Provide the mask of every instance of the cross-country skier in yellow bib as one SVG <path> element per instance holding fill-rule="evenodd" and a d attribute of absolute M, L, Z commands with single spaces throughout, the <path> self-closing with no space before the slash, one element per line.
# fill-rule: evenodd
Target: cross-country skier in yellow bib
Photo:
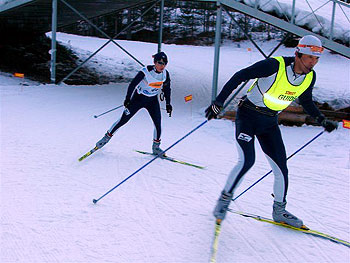
<path fill-rule="evenodd" d="M 337 128 L 338 123 L 327 119 L 320 112 L 312 100 L 312 90 L 316 80 L 316 74 L 313 68 L 317 64 L 324 49 L 319 39 L 312 35 L 305 35 L 298 43 L 294 57 L 278 57 L 265 59 L 237 72 L 225 85 L 215 100 L 206 110 L 206 116 L 209 120 L 217 117 L 222 108 L 225 101 L 234 89 L 241 83 L 250 79 L 256 79 L 239 104 L 235 123 L 236 127 L 236 138 L 239 157 L 238 162 L 229 175 L 227 182 L 219 198 L 213 214 L 218 219 L 224 220 L 229 204 L 233 197 L 234 191 L 244 176 L 253 165 L 255 161 L 254 141 L 256 136 L 272 168 L 274 175 L 274 187 L 273 219 L 277 222 L 283 222 L 299 228 L 304 224 L 301 220 L 286 210 L 286 198 L 288 186 L 288 174 L 286 153 L 280 130 L 278 126 L 277 116 L 279 112 L 283 110 L 293 101 L 298 98 L 305 111 L 313 117 L 329 132 Z"/>

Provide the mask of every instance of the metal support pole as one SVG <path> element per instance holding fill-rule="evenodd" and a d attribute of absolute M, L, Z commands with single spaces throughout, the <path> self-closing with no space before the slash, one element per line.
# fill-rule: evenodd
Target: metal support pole
<path fill-rule="evenodd" d="M 113 38 L 112 38 L 99 28 L 95 25 L 86 17 L 79 12 L 72 6 L 64 0 L 59 0 L 62 2 L 73 11 L 82 18 L 89 24 L 99 32 L 105 37 L 109 39 L 114 44 L 121 49 L 128 55 L 138 63 L 142 66 L 144 65 L 135 57 L 120 45 L 116 42 L 115 42 Z"/>
<path fill-rule="evenodd" d="M 232 15 L 232 14 L 228 12 L 225 8 L 223 8 L 227 14 L 231 17 L 232 21 L 234 21 L 237 26 L 241 29 L 244 34 L 252 43 L 259 51 L 266 59 L 267 57 L 267 56 L 263 51 L 255 42 L 250 36 L 242 27 Z"/>
<path fill-rule="evenodd" d="M 161 0 L 160 13 L 159 30 L 158 48 L 158 52 L 162 51 L 161 50 L 162 41 L 163 29 L 163 25 L 164 9 L 164 0 Z"/>
<path fill-rule="evenodd" d="M 156 5 L 160 0 L 159 0 L 155 2 L 141 14 L 138 18 L 134 20 L 124 28 L 112 38 L 111 38 L 104 44 L 86 59 L 77 67 L 72 71 L 65 77 L 59 82 L 59 84 L 65 81 L 78 70 L 87 62 L 101 50 L 111 42 L 115 39 L 122 33 L 128 30 L 137 20 L 138 19 L 142 17 Z M 142 63 L 140 64 L 143 66 L 144 66 Z"/>
<path fill-rule="evenodd" d="M 50 66 L 51 75 L 50 77 L 51 83 L 56 83 L 56 41 L 57 21 L 57 0 L 52 0 L 52 28 L 51 47 L 51 68 Z"/>
<path fill-rule="evenodd" d="M 288 31 L 286 34 L 280 42 L 270 53 L 271 54 L 268 54 L 267 58 L 271 57 L 277 50 L 280 46 L 282 46 L 283 43 L 290 37 L 290 33 Z"/>
<path fill-rule="evenodd" d="M 295 20 L 295 4 L 296 0 L 293 0 L 292 9 L 291 20 L 291 24 L 294 24 Z"/>
<path fill-rule="evenodd" d="M 213 74 L 212 91 L 212 101 L 214 101 L 217 95 L 218 78 L 219 62 L 219 58 L 221 39 L 221 33 L 222 13 L 222 6 L 220 2 L 221 1 L 217 1 L 217 10 L 216 23 L 215 42 L 214 64 Z"/>
<path fill-rule="evenodd" d="M 334 25 L 335 15 L 336 3 L 334 0 L 333 5 L 332 16 L 331 21 L 331 25 L 329 39 L 332 40 L 333 38 L 333 33 Z"/>

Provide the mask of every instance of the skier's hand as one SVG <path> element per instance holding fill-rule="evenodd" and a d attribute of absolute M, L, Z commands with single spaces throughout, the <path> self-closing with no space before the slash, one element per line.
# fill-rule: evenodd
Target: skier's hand
<path fill-rule="evenodd" d="M 166 110 L 169 115 L 169 117 L 171 117 L 172 111 L 173 109 L 171 104 L 166 104 Z"/>
<path fill-rule="evenodd" d="M 214 119 L 212 118 L 216 119 L 218 114 L 219 114 L 222 109 L 222 106 L 219 105 L 214 102 L 205 110 L 205 117 L 209 120 Z"/>
<path fill-rule="evenodd" d="M 127 97 L 124 101 L 124 104 L 125 108 L 129 108 L 128 107 L 130 103 L 130 99 L 128 98 Z"/>
<path fill-rule="evenodd" d="M 338 128 L 338 122 L 330 120 L 325 118 L 320 124 L 324 127 L 327 132 L 331 132 L 336 129 Z"/>

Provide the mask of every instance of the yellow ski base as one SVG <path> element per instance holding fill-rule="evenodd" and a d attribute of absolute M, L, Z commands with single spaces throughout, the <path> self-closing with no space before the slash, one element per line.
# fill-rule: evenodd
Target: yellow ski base
<path fill-rule="evenodd" d="M 227 210 L 231 212 L 242 216 L 252 218 L 256 220 L 276 225 L 291 229 L 298 231 L 318 237 L 322 238 L 350 247 L 350 243 L 346 241 L 332 236 L 315 230 L 310 229 L 306 226 L 303 225 L 302 228 L 297 228 L 289 225 L 285 223 L 280 223 L 276 222 L 271 219 L 252 214 L 238 211 L 234 211 L 230 209 L 229 210 Z"/>
<path fill-rule="evenodd" d="M 216 263 L 216 256 L 218 248 L 219 234 L 220 236 L 221 228 L 221 220 L 219 219 L 217 219 L 215 225 L 215 230 L 214 237 L 212 245 L 211 252 L 210 262 L 212 263 Z"/>
<path fill-rule="evenodd" d="M 99 149 L 99 148 L 95 146 L 93 149 L 88 152 L 78 159 L 78 161 L 82 161 L 83 160 L 89 156 L 97 150 Z"/>

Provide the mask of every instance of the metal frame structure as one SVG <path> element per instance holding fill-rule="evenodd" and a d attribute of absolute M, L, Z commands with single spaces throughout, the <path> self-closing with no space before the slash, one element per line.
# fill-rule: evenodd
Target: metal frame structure
<path fill-rule="evenodd" d="M 161 50 L 162 38 L 163 24 L 163 20 L 164 0 L 155 0 L 153 4 L 148 8 L 136 19 L 129 23 L 126 27 L 113 37 L 111 37 L 95 25 L 86 17 L 64 0 L 53 0 L 53 2 L 60 1 L 70 8 L 74 13 L 78 14 L 81 18 L 87 22 L 94 28 L 104 36 L 109 39 L 106 43 L 99 48 L 85 60 L 72 71 L 68 75 L 58 82 L 59 84 L 65 81 L 101 50 L 111 42 L 121 49 L 141 66 L 145 65 L 141 62 L 118 43 L 115 40 L 121 33 L 125 31 L 129 28 L 136 22 L 138 18 L 140 18 L 153 8 L 156 4 L 161 3 L 160 12 L 159 33 L 158 48 L 158 52 L 162 51 Z M 53 21 L 52 24 L 52 53 L 54 53 L 53 50 L 55 50 L 56 42 L 56 31 L 53 26 L 58 23 Z M 55 68 L 55 64 L 52 60 L 51 67 L 51 73 L 56 71 Z M 54 77 L 52 74 L 51 79 L 52 83 L 56 83 L 55 75 Z M 57 8 L 57 4 L 53 6 L 53 10 Z M 52 12 L 57 14 L 57 10 Z M 54 15 L 52 19 L 54 20 Z M 57 15 L 56 18 L 57 20 Z"/>
<path fill-rule="evenodd" d="M 95 25 L 87 18 L 83 15 L 77 10 L 70 5 L 64 0 L 59 0 L 69 7 L 71 9 L 81 17 L 99 32 L 109 39 L 106 43 L 99 48 L 92 54 L 65 77 L 61 80 L 60 80 L 58 84 L 62 83 L 66 80 L 85 64 L 88 61 L 94 56 L 101 50 L 111 42 L 121 49 L 128 55 L 138 63 L 142 66 L 144 66 L 145 65 L 141 62 L 125 49 L 119 44 L 114 40 L 121 34 L 121 33 L 125 31 L 129 28 L 136 22 L 138 18 L 137 19 L 133 21 L 117 34 L 113 37 L 111 37 Z M 144 15 L 155 6 L 158 2 L 162 1 L 163 2 L 165 0 L 156 0 L 147 10 L 140 15 L 141 18 Z M 158 50 L 160 50 L 160 44 L 158 44 Z M 55 38 L 57 37 L 51 37 L 53 38 L 51 39 Z M 54 67 L 56 66 L 54 65 L 51 66 Z M 158 42 L 161 43 L 161 40 Z M 53 68 L 51 70 L 55 70 Z M 161 33 L 160 36 L 161 38 Z"/>
<path fill-rule="evenodd" d="M 80 16 L 81 18 L 87 22 L 94 28 L 104 36 L 109 39 L 109 40 L 96 51 L 91 55 L 77 67 L 61 80 L 60 80 L 58 84 L 62 83 L 66 80 L 72 75 L 88 61 L 107 45 L 111 42 L 121 49 L 134 60 L 142 66 L 144 66 L 145 65 L 141 62 L 118 43 L 115 40 L 119 35 L 133 25 L 136 20 L 133 21 L 122 30 L 116 35 L 113 37 L 111 37 L 98 27 L 94 24 L 86 17 L 68 3 L 64 0 L 59 0 L 67 6 L 74 12 Z M 140 17 L 141 17 L 154 7 L 157 3 L 162 2 L 162 6 L 164 9 L 164 0 L 156 0 L 146 11 L 142 13 Z M 158 50 L 160 50 L 161 49 L 162 35 L 161 33 L 159 34 L 159 38 Z M 51 62 L 51 72 L 55 71 L 55 64 Z M 52 32 L 52 34 L 56 33 L 53 27 Z M 162 25 L 163 15 L 162 17 L 161 15 L 161 22 L 160 24 Z M 56 39 L 56 36 L 52 36 L 52 39 Z M 161 31 L 162 33 L 162 26 L 160 27 L 160 33 Z M 57 24 L 57 20 L 56 23 L 52 23 L 52 25 Z M 54 84 L 57 81 L 53 81 Z M 54 0 L 52 1 L 56 1 L 58 0 Z M 56 7 L 57 9 L 57 4 Z M 51 80 L 53 79 L 52 77 Z"/>
<path fill-rule="evenodd" d="M 222 14 L 222 5 L 217 2 L 217 8 L 216 23 L 215 38 L 215 42 L 214 61 L 213 75 L 212 86 L 212 101 L 214 101 L 216 97 L 217 93 L 218 78 L 219 64 L 220 49 L 221 39 L 221 34 Z"/>
<path fill-rule="evenodd" d="M 287 14 L 284 14 L 284 18 L 289 19 L 286 21 L 277 17 L 271 15 L 265 12 L 258 8 L 259 1 L 255 0 L 255 6 L 253 7 L 240 2 L 237 0 L 220 0 L 220 3 L 228 7 L 267 23 L 279 28 L 283 30 L 294 34 L 299 36 L 303 36 L 309 34 L 315 35 L 320 38 L 324 46 L 325 47 L 338 53 L 350 59 L 350 48 L 346 47 L 346 46 L 333 41 L 333 37 L 335 14 L 335 10 L 336 4 L 340 5 L 345 6 L 350 9 L 350 5 L 344 3 L 337 0 L 328 0 L 334 2 L 333 7 L 332 14 L 332 18 L 330 31 L 330 35 L 326 37 L 315 33 L 305 29 L 299 26 L 295 25 L 295 6 L 296 0 L 293 0 L 293 5 L 291 18 L 288 18 Z M 315 14 L 315 10 L 311 10 L 314 15 L 316 19 L 318 19 Z M 301 20 L 307 17 L 307 16 L 301 19 Z M 350 26 L 350 20 L 349 23 Z"/>
<path fill-rule="evenodd" d="M 53 0 L 52 3 L 52 29 L 51 48 L 51 58 L 50 73 L 51 73 L 50 77 L 51 83 L 56 83 L 56 41 L 57 21 L 57 0 Z"/>
<path fill-rule="evenodd" d="M 33 2 L 33 0 L 20 0 L 16 1 L 13 1 L 8 3 L 1 6 L 0 7 L 0 13 L 11 9 L 20 7 L 27 4 L 31 2 Z"/>
<path fill-rule="evenodd" d="M 290 34 L 297 35 L 301 37 L 307 34 L 313 34 L 320 38 L 324 46 L 329 49 L 350 59 L 350 48 L 346 46 L 333 41 L 334 37 L 334 30 L 336 11 L 336 7 L 340 8 L 346 17 L 350 25 L 350 20 L 342 8 L 348 8 L 347 11 L 350 11 L 350 5 L 338 0 L 328 0 L 328 3 L 333 1 L 329 36 L 324 37 L 296 25 L 295 20 L 296 0 L 292 0 L 292 7 L 291 14 L 282 13 L 284 17 L 280 18 L 264 12 L 259 0 L 255 0 L 255 2 L 250 1 L 250 5 L 246 4 L 241 0 L 195 0 L 201 2 L 207 2 L 216 3 L 217 9 L 216 24 L 214 62 L 212 86 L 212 101 L 217 96 L 217 91 L 219 64 L 221 36 L 222 10 L 224 10 L 239 27 L 237 22 L 234 18 L 228 11 L 228 9 L 237 11 L 257 19 L 261 21 L 274 26 L 288 32 L 280 44 L 267 56 L 254 41 L 247 35 L 248 38 L 265 58 L 270 57 L 280 46 Z M 88 61 L 108 44 L 111 42 L 121 49 L 142 66 L 144 65 L 131 54 L 117 43 L 115 40 L 120 34 L 129 28 L 141 17 L 157 4 L 160 3 L 159 37 L 158 42 L 158 52 L 161 51 L 163 27 L 164 4 L 165 0 L 146 1 L 141 4 L 154 3 L 136 19 L 128 24 L 123 30 L 113 37 L 109 36 L 94 24 L 85 16 L 65 0 L 45 0 L 52 2 L 52 9 L 51 28 L 52 32 L 51 51 L 51 74 L 50 78 L 52 83 L 56 83 L 56 36 L 58 13 L 57 3 L 60 1 L 67 7 L 83 19 L 104 36 L 109 39 L 106 43 L 99 48 L 75 69 L 59 82 L 60 83 L 66 80 Z M 27 6 L 33 3 L 44 1 L 44 0 L 16 0 L 0 6 L 0 12 L 6 12 L 10 10 Z M 323 5 L 314 11 L 309 4 L 311 10 L 311 14 L 304 16 L 301 20 L 310 15 L 314 15 L 316 20 L 319 22 L 316 14 L 317 10 L 323 7 Z M 245 84 L 237 90 L 241 90 Z M 305 0 L 308 4 L 308 0 Z"/>
<path fill-rule="evenodd" d="M 217 95 L 219 60 L 219 52 L 221 41 L 221 26 L 218 26 L 218 23 L 221 23 L 221 16 L 222 8 L 229 14 L 226 8 L 229 8 L 240 12 L 250 16 L 268 24 L 270 24 L 287 32 L 297 35 L 301 37 L 310 34 L 315 35 L 322 40 L 323 46 L 345 57 L 350 58 L 350 48 L 333 41 L 333 35 L 335 16 L 335 9 L 337 4 L 344 6 L 350 10 L 350 5 L 339 1 L 340 0 L 328 0 L 333 2 L 332 16 L 330 33 L 328 38 L 315 33 L 295 25 L 295 14 L 296 0 L 293 0 L 292 5 L 292 12 L 290 20 L 285 13 L 284 15 L 287 19 L 287 21 L 269 14 L 259 9 L 260 0 L 255 0 L 254 4 L 250 6 L 239 0 L 219 0 L 215 1 L 209 0 L 200 0 L 206 2 L 216 2 L 217 6 L 217 14 L 215 38 L 214 68 L 213 71 L 212 94 L 211 98 L 214 100 Z M 269 57 L 279 48 L 289 35 L 288 33 L 278 46 L 267 56 L 264 53 L 252 39 L 247 35 L 248 38 L 265 58 Z M 236 94 L 242 90 L 242 88 L 249 82 L 244 82 L 232 97 L 233 99 Z M 238 24 L 230 14 L 231 19 Z M 226 107 L 231 101 L 232 99 L 226 103 Z M 311 9 L 316 18 L 315 11 Z"/>
<path fill-rule="evenodd" d="M 263 51 L 255 42 L 245 31 L 239 24 L 235 19 L 226 9 L 227 8 L 223 8 L 225 11 L 242 31 L 245 35 L 253 44 L 257 49 L 264 57 L 264 58 L 268 58 L 272 56 L 285 41 L 290 37 L 290 33 L 286 33 L 285 35 L 278 45 L 267 55 L 263 52 Z M 225 102 L 224 108 L 226 108 L 231 102 L 246 85 L 247 85 L 249 81 L 250 80 L 246 81 L 240 86 L 226 103 Z"/>

